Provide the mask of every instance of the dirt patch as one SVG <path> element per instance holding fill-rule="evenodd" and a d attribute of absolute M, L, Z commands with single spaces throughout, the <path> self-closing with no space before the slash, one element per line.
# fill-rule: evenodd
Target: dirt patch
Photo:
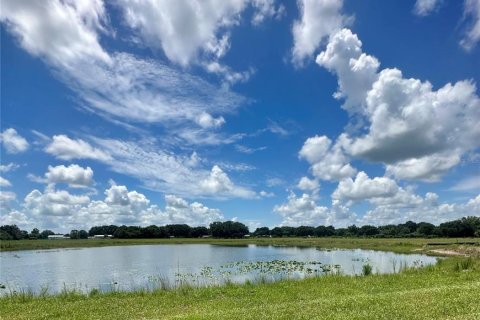
<path fill-rule="evenodd" d="M 469 247 L 459 246 L 461 247 L 453 248 L 439 249 L 429 250 L 430 252 L 443 255 L 452 256 L 476 256 L 480 255 L 480 247 Z"/>

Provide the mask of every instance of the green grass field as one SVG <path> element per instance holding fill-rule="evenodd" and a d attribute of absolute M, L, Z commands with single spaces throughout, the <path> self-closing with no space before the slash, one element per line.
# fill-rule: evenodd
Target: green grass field
<path fill-rule="evenodd" d="M 477 252 L 468 257 L 452 257 L 441 259 L 437 265 L 419 269 L 409 269 L 399 274 L 360 276 L 345 276 L 331 275 L 299 281 L 288 280 L 271 283 L 264 283 L 201 288 L 184 287 L 164 290 L 128 292 L 92 293 L 88 295 L 72 292 L 65 292 L 53 296 L 43 295 L 37 296 L 27 293 L 17 293 L 0 299 L 0 319 L 7 319 L 293 319 L 480 319 L 480 263 L 479 246 L 456 246 L 457 239 L 385 239 L 286 238 L 282 239 L 256 239 L 226 240 L 204 239 L 128 240 L 91 240 L 69 242 L 75 246 L 112 245 L 166 243 L 210 243 L 234 245 L 242 245 L 250 243 L 281 245 L 291 245 L 388 250 L 398 252 L 427 252 L 432 248 L 446 248 L 462 252 Z M 428 246 L 427 243 L 445 241 L 445 246 Z M 63 241 L 52 241 L 52 245 L 62 246 Z"/>

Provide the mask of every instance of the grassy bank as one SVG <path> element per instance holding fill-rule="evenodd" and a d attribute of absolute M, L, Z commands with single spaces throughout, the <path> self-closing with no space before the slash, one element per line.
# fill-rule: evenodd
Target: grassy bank
<path fill-rule="evenodd" d="M 152 292 L 116 292 L 103 294 L 83 295 L 70 292 L 55 296 L 37 297 L 25 294 L 0 299 L 1 319 L 260 319 L 480 319 L 480 258 L 455 258 L 443 259 L 438 265 L 416 270 L 407 270 L 400 274 L 353 277 L 347 276 L 328 276 L 298 281 L 284 281 L 251 285 L 229 285 L 222 287 L 168 290 L 160 290 Z"/>
<path fill-rule="evenodd" d="M 0 251 L 30 250 L 64 248 L 94 247 L 109 246 L 138 245 L 165 244 L 207 244 L 230 245 L 246 245 L 250 244 L 265 245 L 294 246 L 305 246 L 327 248 L 339 248 L 350 249 L 355 248 L 392 251 L 400 253 L 405 253 L 422 250 L 427 251 L 434 248 L 447 248 L 455 245 L 459 242 L 480 242 L 480 239 L 452 238 L 427 239 L 419 238 L 404 238 L 382 239 L 356 238 L 260 238 L 238 239 L 216 239 L 210 238 L 204 239 L 184 238 L 174 238 L 170 239 L 115 239 L 61 240 L 30 240 L 0 241 Z M 444 245 L 438 245 L 438 243 L 444 243 Z M 428 243 L 435 243 L 435 246 Z"/>

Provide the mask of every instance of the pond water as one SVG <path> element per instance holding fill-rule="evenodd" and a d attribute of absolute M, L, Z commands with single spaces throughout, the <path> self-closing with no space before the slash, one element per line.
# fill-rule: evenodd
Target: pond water
<path fill-rule="evenodd" d="M 65 288 L 88 292 L 95 288 L 102 291 L 117 290 L 133 290 L 143 288 L 149 289 L 176 286 L 185 282 L 196 285 L 220 284 L 226 281 L 238 282 L 255 281 L 261 277 L 266 280 L 274 280 L 282 278 L 300 278 L 334 272 L 350 275 L 361 274 L 364 264 L 372 265 L 372 273 L 390 273 L 397 272 L 406 267 L 418 267 L 437 263 L 436 258 L 418 254 L 399 254 L 388 252 L 356 249 L 352 250 L 324 250 L 313 248 L 266 246 L 224 246 L 204 244 L 181 244 L 177 245 L 145 245 L 104 247 L 71 249 L 35 250 L 8 252 L 0 252 L 0 282 L 5 288 L 0 289 L 0 294 L 30 290 L 37 293 L 46 290 L 51 293 L 59 292 Z"/>

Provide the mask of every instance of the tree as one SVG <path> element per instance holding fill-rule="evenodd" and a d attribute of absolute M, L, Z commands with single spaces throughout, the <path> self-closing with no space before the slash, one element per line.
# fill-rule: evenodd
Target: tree
<path fill-rule="evenodd" d="M 69 235 L 70 239 L 79 239 L 78 230 L 71 230 Z"/>
<path fill-rule="evenodd" d="M 210 234 L 210 230 L 207 228 L 203 226 L 198 226 L 200 227 L 195 227 L 191 228 L 191 232 L 190 235 L 195 238 L 198 238 L 209 235 Z"/>
<path fill-rule="evenodd" d="M 78 233 L 78 239 L 86 239 L 88 238 L 88 234 L 87 231 L 83 230 L 79 230 Z"/>
<path fill-rule="evenodd" d="M 47 229 L 48 230 L 43 230 L 40 234 L 40 238 L 43 239 L 47 239 L 49 235 L 52 235 L 56 234 L 52 231 Z"/>
<path fill-rule="evenodd" d="M 373 236 L 378 234 L 379 232 L 378 228 L 374 226 L 370 225 L 365 225 L 361 227 L 360 227 L 357 234 L 360 236 Z"/>
<path fill-rule="evenodd" d="M 211 233 L 213 237 L 224 238 L 239 238 L 249 234 L 248 227 L 243 224 L 239 222 L 229 221 L 224 222 L 214 222 L 210 224 Z"/>
<path fill-rule="evenodd" d="M 0 231 L 4 231 L 2 233 L 2 237 L 11 238 L 9 239 L 1 239 L 4 240 L 20 240 L 24 238 L 28 237 L 28 232 L 20 230 L 17 225 L 4 225 L 0 227 Z"/>
<path fill-rule="evenodd" d="M 295 234 L 295 236 L 303 237 L 310 236 L 314 236 L 315 234 L 315 229 L 314 227 L 306 226 L 299 226 L 301 227 L 297 227 L 294 234 Z"/>
<path fill-rule="evenodd" d="M 32 239 L 38 239 L 40 236 L 40 232 L 38 228 L 34 228 L 30 233 L 29 238 Z"/>
<path fill-rule="evenodd" d="M 326 226 L 319 226 L 315 228 L 315 235 L 319 237 L 324 237 L 331 236 L 335 235 L 335 228 L 332 226 L 324 227 Z"/>
<path fill-rule="evenodd" d="M 186 238 L 190 237 L 191 229 L 191 227 L 186 224 L 172 224 L 170 225 L 166 225 L 166 227 L 170 236 Z"/>
<path fill-rule="evenodd" d="M 416 233 L 420 235 L 421 236 L 430 236 L 434 234 L 435 230 L 435 225 L 425 222 L 421 222 L 417 224 L 417 228 Z"/>
<path fill-rule="evenodd" d="M 262 227 L 258 228 L 254 231 L 253 235 L 259 237 L 263 237 L 268 236 L 270 235 L 270 231 L 268 227 Z"/>

